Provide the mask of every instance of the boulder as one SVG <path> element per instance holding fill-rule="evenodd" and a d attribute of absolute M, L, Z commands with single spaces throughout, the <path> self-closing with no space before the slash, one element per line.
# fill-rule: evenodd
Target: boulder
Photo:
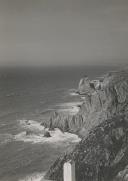
<path fill-rule="evenodd" d="M 44 133 L 44 137 L 48 137 L 46 138 L 51 137 L 50 133 L 47 131 L 45 131 Z"/>

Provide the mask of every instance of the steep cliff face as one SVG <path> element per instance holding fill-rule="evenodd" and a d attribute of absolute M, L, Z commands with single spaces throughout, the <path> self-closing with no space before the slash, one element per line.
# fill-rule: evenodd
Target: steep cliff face
<path fill-rule="evenodd" d="M 90 113 L 96 112 L 100 112 L 100 110 L 103 114 L 103 110 L 108 115 L 112 115 L 117 114 L 123 111 L 124 112 L 127 110 L 128 106 L 128 70 L 122 70 L 124 71 L 120 71 L 109 73 L 108 74 L 104 76 L 104 78 L 102 82 L 100 82 L 100 86 L 97 87 L 99 87 L 98 90 L 94 84 L 94 88 L 95 90 L 93 92 L 87 93 L 87 91 L 85 88 L 85 97 L 86 99 L 84 104 L 83 105 L 83 109 L 81 109 L 81 111 L 83 110 L 83 114 L 87 115 Z M 90 81 L 90 83 L 92 82 L 94 81 Z M 83 86 L 86 87 L 86 86 L 87 85 Z M 90 88 L 91 90 L 91 87 Z"/>
<path fill-rule="evenodd" d="M 48 130 L 54 130 L 54 128 L 59 128 L 62 132 L 66 132 L 77 133 L 79 134 L 79 132 L 82 128 L 84 124 L 83 116 L 80 114 L 75 115 L 71 116 L 73 115 L 68 115 L 57 113 L 55 112 L 48 121 L 46 119 L 46 122 L 43 122 L 42 125 L 48 128 L 50 129 Z"/>
<path fill-rule="evenodd" d="M 84 98 L 85 99 L 82 105 L 78 114 L 74 116 L 65 116 L 57 114 L 57 113 L 53 115 L 53 117 L 48 121 L 50 122 L 46 122 L 46 126 L 49 127 L 52 125 L 52 128 L 57 127 L 64 131 L 68 130 L 69 131 L 76 133 L 83 137 L 87 135 L 90 130 L 91 129 L 103 121 L 121 113 L 124 113 L 128 111 L 128 70 L 124 70 L 122 71 L 112 72 L 105 75 L 102 81 L 100 80 L 90 81 L 88 77 L 85 77 L 80 80 L 78 91 Z"/>
<path fill-rule="evenodd" d="M 115 115 L 119 115 L 118 114 L 127 112 L 128 108 L 128 71 L 126 70 L 122 70 L 124 71 L 111 72 L 104 76 L 103 80 L 98 82 L 96 86 L 94 83 L 94 91 L 90 91 L 92 92 L 88 94 L 87 91 L 87 87 L 85 88 L 85 100 L 82 106 L 81 107 L 79 114 L 83 116 L 84 122 L 84 127 L 86 130 L 86 132 L 92 128 L 92 127 L 97 125 L 102 122 L 102 121 L 112 117 Z M 91 83 L 94 81 L 90 81 Z M 91 89 L 92 85 L 90 88 Z M 84 93 L 84 90 L 82 90 L 83 91 Z"/>
<path fill-rule="evenodd" d="M 63 170 L 62 168 L 65 161 L 69 160 L 73 160 L 76 164 L 76 181 L 86 181 L 84 180 L 92 181 L 122 181 L 128 180 L 128 175 L 127 177 L 128 169 L 128 106 L 128 70 L 124 70 L 122 71 L 112 72 L 104 76 L 103 81 L 90 81 L 87 77 L 80 81 L 79 88 L 78 90 L 80 94 L 84 95 L 85 99 L 82 105 L 78 114 L 67 120 L 68 124 L 68 130 L 76 132 L 84 138 L 82 140 L 79 144 L 73 151 L 57 159 L 55 163 L 51 167 L 47 173 L 45 177 L 58 181 L 62 181 L 63 179 L 62 174 Z M 52 121 L 53 125 L 57 126 L 56 122 Z"/>
<path fill-rule="evenodd" d="M 126 169 L 125 167 L 128 165 L 128 116 L 126 115 L 120 115 L 106 121 L 105 121 L 99 125 L 93 130 L 89 133 L 89 135 L 80 142 L 72 152 L 61 157 L 57 159 L 55 163 L 51 167 L 49 171 L 47 172 L 46 177 L 47 178 L 58 181 L 62 181 L 63 179 L 63 163 L 69 160 L 73 160 L 75 162 L 76 166 L 76 180 L 79 181 L 86 181 L 84 180 L 93 181 L 114 181 L 121 170 Z M 122 174 L 123 176 L 123 172 L 122 170 Z"/>

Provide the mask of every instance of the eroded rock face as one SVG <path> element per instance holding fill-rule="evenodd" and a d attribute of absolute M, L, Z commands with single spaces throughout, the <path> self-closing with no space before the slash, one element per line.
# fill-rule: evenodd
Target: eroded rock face
<path fill-rule="evenodd" d="M 128 161 L 128 70 L 124 70 L 122 71 L 112 72 L 104 76 L 104 78 L 101 84 L 97 84 L 93 86 L 89 84 L 91 81 L 86 77 L 80 81 L 79 88 L 79 93 L 85 96 L 85 99 L 82 105 L 78 114 L 68 119 L 68 125 L 69 131 L 75 132 L 83 137 L 82 141 L 79 144 L 72 152 L 61 157 L 57 159 L 53 166 L 51 166 L 50 170 L 47 172 L 46 177 L 57 181 L 62 181 L 63 179 L 62 173 L 63 173 L 62 167 L 65 161 L 70 160 L 68 159 L 75 161 L 76 165 L 76 171 L 77 181 L 86 181 L 84 180 L 93 181 L 124 181 L 128 180 L 128 173 L 127 169 Z M 65 123 L 63 118 L 60 124 L 60 117 L 58 121 L 53 120 L 54 126 L 62 127 L 61 123 Z"/>
<path fill-rule="evenodd" d="M 120 115 L 122 116 L 117 116 L 112 119 L 105 121 L 99 125 L 93 130 L 89 133 L 89 135 L 80 142 L 72 152 L 61 157 L 57 159 L 55 163 L 51 166 L 50 170 L 47 172 L 46 177 L 52 180 L 61 181 L 63 180 L 63 163 L 70 159 L 74 161 L 76 165 L 76 181 L 86 181 L 84 180 L 93 181 L 115 181 L 113 180 L 117 178 L 117 175 L 124 175 L 124 173 L 125 172 L 119 173 L 123 169 L 127 170 L 125 168 L 128 164 L 128 151 L 128 120 L 126 116 L 124 115 Z M 126 172 L 125 173 L 125 177 L 127 177 L 128 171 Z"/>
<path fill-rule="evenodd" d="M 95 84 L 91 83 L 91 82 L 87 76 L 85 76 L 80 80 L 78 88 L 78 92 L 81 94 L 89 94 L 93 92 L 94 92 L 94 88 L 95 90 L 94 85 Z"/>
<path fill-rule="evenodd" d="M 85 96 L 85 100 L 82 106 L 81 107 L 79 114 L 81 114 L 83 117 L 85 126 L 85 128 L 88 121 L 89 123 L 89 127 L 86 129 L 90 130 L 93 126 L 99 125 L 98 124 L 105 120 L 121 113 L 124 113 L 128 111 L 128 70 L 123 70 L 125 71 L 113 72 L 106 75 L 105 76 L 102 82 L 101 87 L 90 94 L 86 94 Z"/>
<path fill-rule="evenodd" d="M 61 115 L 57 113 L 54 113 L 50 120 L 45 123 L 46 127 L 50 127 L 48 128 L 53 129 L 56 127 L 59 128 L 63 131 L 69 130 L 67 131 L 71 132 L 76 133 L 80 135 L 81 137 L 85 137 L 91 129 L 97 125 L 105 120 L 110 118 L 121 113 L 123 113 L 128 112 L 128 70 L 122 70 L 124 71 L 119 71 L 110 73 L 104 76 L 104 78 L 101 83 L 99 80 L 94 81 L 90 81 L 88 77 L 85 77 L 80 80 L 79 87 L 79 91 L 82 95 L 85 98 L 83 103 L 80 107 L 80 110 L 78 114 L 74 116 Z M 91 83 L 94 83 L 94 86 L 91 85 Z"/>

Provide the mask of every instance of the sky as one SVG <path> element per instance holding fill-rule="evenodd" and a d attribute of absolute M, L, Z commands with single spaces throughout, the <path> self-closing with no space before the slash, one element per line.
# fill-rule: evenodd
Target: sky
<path fill-rule="evenodd" d="M 128 0 L 0 0 L 0 65 L 7 65 L 11 66 L 16 65 L 53 66 L 64 65 L 68 66 L 73 65 L 73 66 L 82 65 L 117 65 L 115 64 L 123 65 L 127 64 L 128 60 Z"/>

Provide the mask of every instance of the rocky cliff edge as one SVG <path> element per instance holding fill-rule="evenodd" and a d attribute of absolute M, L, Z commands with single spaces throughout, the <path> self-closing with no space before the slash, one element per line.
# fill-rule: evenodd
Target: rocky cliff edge
<path fill-rule="evenodd" d="M 105 75 L 102 80 L 91 81 L 85 76 L 80 82 L 78 90 L 80 95 L 84 96 L 85 99 L 82 105 L 78 114 L 69 120 L 65 117 L 67 123 L 65 128 L 69 131 L 71 130 L 78 133 L 83 137 L 82 141 L 80 142 L 72 152 L 68 153 L 57 159 L 55 163 L 51 167 L 47 173 L 46 178 L 58 181 L 64 180 L 62 174 L 63 170 L 62 168 L 65 161 L 69 160 L 73 160 L 76 164 L 76 181 L 86 181 L 84 180 L 92 181 L 124 181 L 128 180 L 127 176 L 128 158 L 128 94 L 128 70 L 123 70 L 121 71 L 111 72 Z M 55 125 L 56 121 L 51 121 L 52 128 Z"/>
<path fill-rule="evenodd" d="M 61 115 L 57 113 L 54 113 L 50 120 L 45 122 L 45 126 L 51 128 L 49 129 L 54 129 L 55 127 L 59 128 L 63 131 L 67 131 L 76 133 L 83 137 L 87 135 L 90 130 L 91 129 L 103 121 L 121 113 L 121 114 L 127 112 L 128 110 L 128 70 L 121 70 L 123 71 L 119 71 L 111 72 L 105 75 L 102 79 L 98 80 L 91 80 L 86 76 L 80 80 L 79 86 L 78 88 L 78 92 L 84 99 L 83 103 L 80 107 L 80 110 L 76 115 L 72 116 Z"/>

